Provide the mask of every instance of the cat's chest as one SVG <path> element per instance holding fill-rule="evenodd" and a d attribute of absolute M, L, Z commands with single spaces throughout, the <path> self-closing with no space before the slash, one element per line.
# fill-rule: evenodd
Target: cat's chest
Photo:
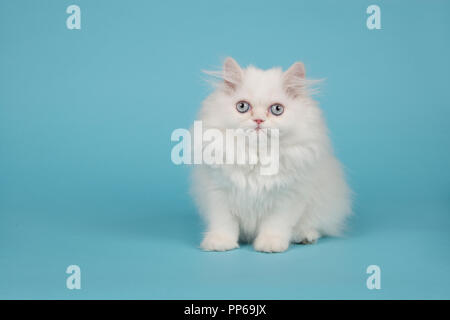
<path fill-rule="evenodd" d="M 279 195 L 289 189 L 293 181 L 293 177 L 284 175 L 280 172 L 273 175 L 261 175 L 257 168 L 250 170 L 247 168 L 230 168 L 227 170 L 223 170 L 219 173 L 221 182 L 227 194 L 229 201 L 238 208 L 244 208 L 247 210 L 265 210 L 273 206 L 273 203 Z"/>

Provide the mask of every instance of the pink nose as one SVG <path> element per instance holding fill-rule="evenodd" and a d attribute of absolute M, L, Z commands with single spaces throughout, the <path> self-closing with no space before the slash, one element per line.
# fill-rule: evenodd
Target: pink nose
<path fill-rule="evenodd" d="M 253 119 L 253 121 L 257 123 L 259 125 L 263 122 L 265 121 L 261 119 Z"/>

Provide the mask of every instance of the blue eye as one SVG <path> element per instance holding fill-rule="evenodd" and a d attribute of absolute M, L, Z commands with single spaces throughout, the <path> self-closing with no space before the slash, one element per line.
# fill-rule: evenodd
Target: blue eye
<path fill-rule="evenodd" d="M 272 114 L 277 116 L 281 115 L 284 111 L 284 107 L 282 105 L 278 104 L 275 104 L 270 107 L 270 110 Z"/>
<path fill-rule="evenodd" d="M 236 104 L 236 108 L 238 112 L 243 113 L 247 112 L 250 108 L 251 107 L 250 104 L 244 101 L 241 101 Z"/>

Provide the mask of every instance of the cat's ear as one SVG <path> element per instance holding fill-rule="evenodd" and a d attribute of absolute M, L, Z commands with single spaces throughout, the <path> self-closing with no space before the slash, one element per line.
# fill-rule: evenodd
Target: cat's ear
<path fill-rule="evenodd" d="M 233 58 L 229 57 L 225 59 L 223 67 L 223 78 L 225 86 L 226 89 L 232 91 L 236 90 L 237 87 L 241 84 L 243 77 L 243 72 L 241 68 L 237 62 L 233 59 Z"/>
<path fill-rule="evenodd" d="M 296 97 L 304 92 L 306 84 L 305 77 L 305 68 L 303 62 L 296 62 L 286 71 L 284 72 L 283 77 L 283 85 L 287 93 L 292 96 Z"/>

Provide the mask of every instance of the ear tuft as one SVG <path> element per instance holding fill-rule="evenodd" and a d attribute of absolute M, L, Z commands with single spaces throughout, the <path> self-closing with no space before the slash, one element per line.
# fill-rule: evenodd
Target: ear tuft
<path fill-rule="evenodd" d="M 296 62 L 286 71 L 284 72 L 283 77 L 283 84 L 287 93 L 292 96 L 296 97 L 302 94 L 306 90 L 305 69 L 303 62 Z"/>
<path fill-rule="evenodd" d="M 233 58 L 229 57 L 225 59 L 223 67 L 223 77 L 224 83 L 226 88 L 232 91 L 236 90 L 237 86 L 241 84 L 243 76 L 243 72 L 241 68 L 237 62 L 233 59 Z"/>

